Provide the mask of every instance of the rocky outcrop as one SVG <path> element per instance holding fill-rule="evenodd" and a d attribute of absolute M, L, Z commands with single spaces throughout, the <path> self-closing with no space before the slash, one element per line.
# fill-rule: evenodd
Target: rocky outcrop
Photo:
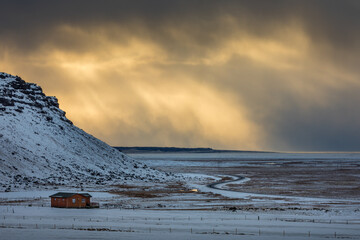
<path fill-rule="evenodd" d="M 162 182 L 180 180 L 179 176 L 162 172 L 149 168 L 145 165 L 132 159 L 103 142 L 88 134 L 74 125 L 66 116 L 65 112 L 59 108 L 59 104 L 57 98 L 44 95 L 41 87 L 35 84 L 26 82 L 19 77 L 0 72 L 0 190 L 12 190 L 18 188 L 27 188 L 43 186 L 77 186 L 81 184 L 91 186 L 100 186 L 137 181 L 150 182 Z"/>

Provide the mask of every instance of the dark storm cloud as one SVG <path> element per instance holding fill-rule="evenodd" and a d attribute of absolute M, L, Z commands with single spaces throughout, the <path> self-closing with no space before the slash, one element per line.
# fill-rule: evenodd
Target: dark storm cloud
<path fill-rule="evenodd" d="M 359 150 L 360 111 L 355 108 L 360 100 L 356 93 L 360 91 L 358 63 L 360 59 L 360 2 L 355 0 L 263 1 L 55 1 L 14 1 L 1 1 L 2 11 L 0 15 L 0 64 L 34 78 L 40 78 L 46 89 L 60 95 L 77 121 L 89 130 L 116 145 L 156 145 L 207 146 L 229 148 L 258 148 L 272 150 Z M 93 114 L 93 122 L 86 119 L 85 114 Z M 110 129 L 98 127 L 106 125 L 117 126 Z M 84 110 L 84 116 L 75 115 Z M 111 110 L 117 107 L 123 111 Z M 256 142 L 247 145 L 245 141 Z"/>
<path fill-rule="evenodd" d="M 271 130 L 275 131 L 270 136 L 276 137 L 273 141 L 278 143 L 278 147 L 284 150 L 289 149 L 296 151 L 304 151 L 304 149 L 308 151 L 359 151 L 360 135 L 360 113 L 357 109 L 360 101 L 360 97 L 358 93 L 359 89 L 352 90 L 348 89 L 334 94 L 334 104 L 324 108 L 315 106 L 310 109 L 303 110 L 295 107 L 291 104 L 284 104 L 283 108 L 276 113 L 284 117 L 273 119 L 273 123 L 277 126 Z"/>
<path fill-rule="evenodd" d="M 160 33 L 160 39 L 164 43 L 175 45 L 173 49 L 182 44 L 174 41 L 166 32 L 167 27 L 179 28 L 189 34 L 191 39 L 197 44 L 207 46 L 216 43 L 216 39 L 231 33 L 235 29 L 229 28 L 218 22 L 219 17 L 228 15 L 234 17 L 238 22 L 240 27 L 264 37 L 272 33 L 274 27 L 287 24 L 287 21 L 296 20 L 300 21 L 313 38 L 328 42 L 339 48 L 350 48 L 359 41 L 359 33 L 358 29 L 360 18 L 360 5 L 358 1 L 338 1 L 334 0 L 312 1 L 294 1 L 288 0 L 276 1 L 152 1 L 89 1 L 2 1 L 3 10 L 0 17 L 1 38 L 11 37 L 11 41 L 22 43 L 17 47 L 26 48 L 36 47 L 49 39 L 54 40 L 49 35 L 54 27 L 65 24 L 82 27 L 112 23 L 130 27 L 135 23 L 144 26 L 154 38 Z"/>

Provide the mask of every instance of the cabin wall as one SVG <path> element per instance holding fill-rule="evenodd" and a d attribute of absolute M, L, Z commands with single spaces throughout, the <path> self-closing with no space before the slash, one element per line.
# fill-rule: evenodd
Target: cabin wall
<path fill-rule="evenodd" d="M 86 200 L 87 198 L 81 195 L 75 195 L 71 197 L 66 199 L 67 201 L 67 207 L 72 208 L 77 208 L 86 207 Z"/>
<path fill-rule="evenodd" d="M 51 200 L 51 206 L 53 207 L 72 208 L 82 208 L 88 206 L 90 206 L 90 197 L 86 197 L 77 194 L 73 196 L 68 198 L 56 198 L 52 197 Z"/>
<path fill-rule="evenodd" d="M 56 198 L 52 197 L 51 200 L 51 207 L 66 207 L 66 202 L 67 202 L 65 198 Z"/>

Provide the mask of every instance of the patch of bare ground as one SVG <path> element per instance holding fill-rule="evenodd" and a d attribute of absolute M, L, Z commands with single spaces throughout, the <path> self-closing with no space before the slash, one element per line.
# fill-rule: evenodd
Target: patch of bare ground
<path fill-rule="evenodd" d="M 206 208 L 180 208 L 182 209 L 174 208 L 175 209 L 167 208 L 161 208 L 147 209 L 149 210 L 166 211 L 205 211 L 203 212 L 208 211 L 214 211 L 219 209 L 217 208 L 212 207 L 208 207 Z"/>
<path fill-rule="evenodd" d="M 114 185 L 115 188 L 109 191 L 109 193 L 135 198 L 154 198 L 168 196 L 175 194 L 190 194 L 188 193 L 194 194 L 194 192 L 190 189 L 186 188 L 183 183 L 179 182 L 180 183 L 169 183 L 168 185 L 153 187 L 154 188 L 148 187 L 139 186 L 125 185 Z"/>
<path fill-rule="evenodd" d="M 139 186 L 129 185 L 123 184 L 120 184 L 116 185 L 111 185 L 110 187 L 116 188 L 119 189 L 134 189 L 139 188 Z M 141 187 L 144 189 L 148 188 L 150 187 L 144 186 Z"/>
<path fill-rule="evenodd" d="M 259 207 L 252 205 L 244 205 L 240 206 L 225 206 L 222 208 L 227 210 L 234 211 L 256 211 L 260 212 L 275 211 L 287 211 L 291 210 L 296 211 L 327 211 L 329 210 L 323 207 L 325 206 L 311 207 L 307 207 L 309 208 L 291 206 L 271 207 Z"/>
<path fill-rule="evenodd" d="M 95 228 L 91 227 L 93 228 L 73 228 L 74 230 L 89 231 L 101 231 L 116 232 L 133 232 L 135 231 L 127 230 L 116 229 L 106 228 Z M 62 228 L 59 228 L 59 229 L 63 229 Z M 64 229 L 65 229 L 67 228 L 63 228 Z"/>
<path fill-rule="evenodd" d="M 4 205 L 7 204 L 13 204 L 26 203 L 30 201 L 28 200 L 6 200 L 4 201 L 0 201 L 0 204 Z"/>
<path fill-rule="evenodd" d="M 232 180 L 232 178 L 228 176 L 222 176 L 221 179 L 221 181 L 227 181 Z"/>
<path fill-rule="evenodd" d="M 113 194 L 123 195 L 128 197 L 141 198 L 155 198 L 160 196 L 153 193 L 145 191 L 113 191 L 108 191 Z"/>
<path fill-rule="evenodd" d="M 27 204 L 31 204 L 35 202 L 37 202 L 41 200 L 41 198 L 35 198 L 33 199 L 26 199 L 10 200 L 0 200 L 0 205 L 18 205 L 26 203 Z"/>

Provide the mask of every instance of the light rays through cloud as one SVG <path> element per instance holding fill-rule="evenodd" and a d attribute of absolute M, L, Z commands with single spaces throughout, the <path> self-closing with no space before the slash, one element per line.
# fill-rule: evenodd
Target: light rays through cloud
<path fill-rule="evenodd" d="M 2 23 L 9 21 L 0 31 L 0 65 L 2 71 L 22 76 L 25 80 L 39 83 L 47 94 L 57 96 L 68 117 L 78 126 L 112 145 L 123 146 L 157 146 L 208 147 L 228 149 L 310 151 L 356 151 L 360 142 L 360 112 L 357 108 L 360 72 L 355 62 L 360 62 L 359 34 L 354 31 L 360 20 L 351 9 L 360 7 L 350 1 L 339 2 L 326 5 L 324 1 L 291 5 L 286 1 L 275 1 L 270 5 L 252 4 L 246 1 L 226 1 L 225 5 L 212 0 L 205 5 L 199 2 L 194 5 L 156 1 L 159 5 L 148 5 L 143 2 L 135 3 L 110 1 L 99 8 L 97 2 L 91 2 L 77 15 L 71 10 L 65 8 L 70 1 L 55 7 L 40 1 L 30 8 L 37 8 L 46 15 L 32 16 L 24 9 L 20 9 L 24 19 L 13 22 L 2 13 Z M 348 11 L 348 15 L 338 14 L 334 5 Z M 329 26 L 323 22 L 334 22 L 333 18 L 338 18 L 337 25 Z M 303 11 L 309 6 L 312 11 Z"/>

